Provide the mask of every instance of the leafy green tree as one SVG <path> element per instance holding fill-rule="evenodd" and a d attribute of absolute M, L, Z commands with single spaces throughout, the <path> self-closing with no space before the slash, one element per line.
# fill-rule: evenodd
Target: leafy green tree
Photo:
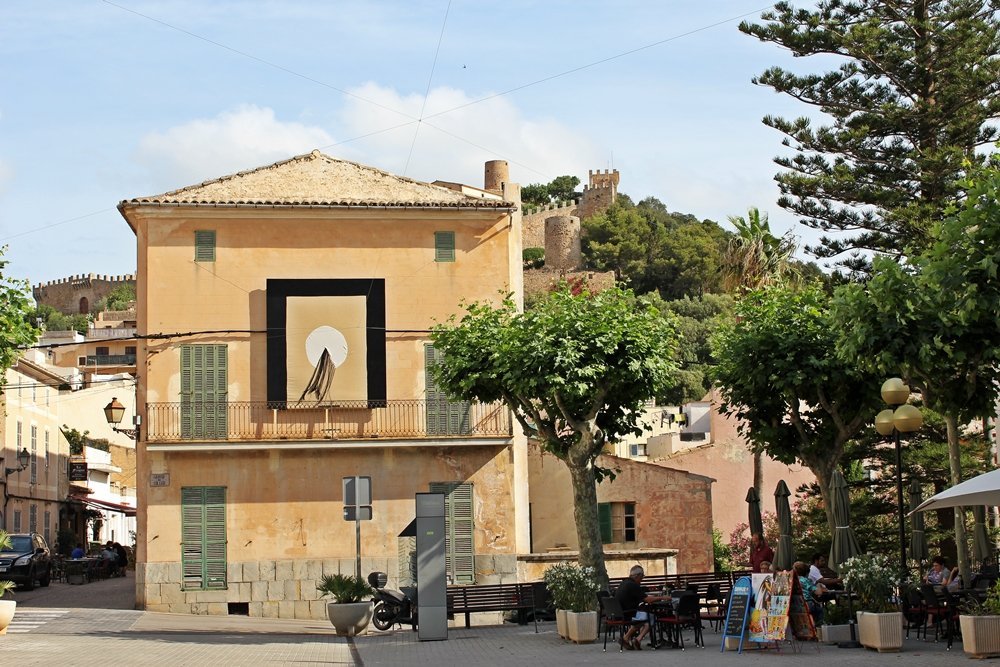
<path fill-rule="evenodd" d="M 103 301 L 101 310 L 118 311 L 127 310 L 136 301 L 136 294 L 134 285 L 126 283 L 115 287 L 107 296 Z"/>
<path fill-rule="evenodd" d="M 544 449 L 563 461 L 571 474 L 574 503 L 574 518 L 580 549 L 580 565 L 594 567 L 603 586 L 608 582 L 598 521 L 596 485 L 608 472 L 595 463 L 604 446 L 628 434 L 639 435 L 643 430 L 639 421 L 644 401 L 660 393 L 673 379 L 677 333 L 670 319 L 648 306 L 639 305 L 631 293 L 615 287 L 595 295 L 584 293 L 575 296 L 565 289 L 550 294 L 529 311 L 520 314 L 509 297 L 498 306 L 482 303 L 467 304 L 464 316 L 434 327 L 431 337 L 444 360 L 433 368 L 437 382 L 454 398 L 484 402 L 504 401 L 527 434 L 536 434 Z"/>
<path fill-rule="evenodd" d="M 521 187 L 521 195 L 522 203 L 527 206 L 543 206 L 549 203 L 550 199 L 547 186 L 543 184 L 529 184 Z"/>
<path fill-rule="evenodd" d="M 28 282 L 11 278 L 3 273 L 8 263 L 3 257 L 8 247 L 4 246 L 0 251 L 0 389 L 6 383 L 6 370 L 15 363 L 19 355 L 19 349 L 35 343 L 40 333 L 29 317 L 32 302 Z"/>
<path fill-rule="evenodd" d="M 844 453 L 846 445 L 873 416 L 879 403 L 877 378 L 840 359 L 836 353 L 837 334 L 832 325 L 829 310 L 829 297 L 816 285 L 796 290 L 775 286 L 747 294 L 736 306 L 736 321 L 722 325 L 712 342 L 717 364 L 714 374 L 724 401 L 721 410 L 740 419 L 739 430 L 754 449 L 785 463 L 800 461 L 816 475 L 825 505 L 828 525 L 834 526 L 830 500 L 831 475 Z"/>
<path fill-rule="evenodd" d="M 30 322 L 41 320 L 45 330 L 52 331 L 70 331 L 74 330 L 81 334 L 85 334 L 89 327 L 90 320 L 87 315 L 79 314 L 65 314 L 46 304 L 40 304 L 26 315 L 26 320 Z"/>
<path fill-rule="evenodd" d="M 933 246 L 927 252 L 910 257 L 904 266 L 884 258 L 876 259 L 870 281 L 865 285 L 846 285 L 837 290 L 833 312 L 835 324 L 844 333 L 838 342 L 840 354 L 879 374 L 901 374 L 921 394 L 926 405 L 942 415 L 946 424 L 952 485 L 962 481 L 960 441 L 960 424 L 993 414 L 998 397 L 996 368 L 1000 360 L 1000 330 L 996 316 L 1000 282 L 996 274 L 1000 252 L 1000 230 L 1000 169 L 983 170 L 978 180 L 967 182 L 968 198 L 964 205 L 932 231 Z M 969 581 L 963 509 L 955 508 L 959 566 L 965 581 Z"/>
<path fill-rule="evenodd" d="M 1000 21 L 995 0 L 826 0 L 814 10 L 797 9 L 787 1 L 762 14 L 763 24 L 741 23 L 740 31 L 785 48 L 798 57 L 816 56 L 826 62 L 834 55 L 838 68 L 818 74 L 800 74 L 773 66 L 753 81 L 798 100 L 831 118 L 832 124 L 815 128 L 807 116 L 794 119 L 766 116 L 762 121 L 785 135 L 784 144 L 792 149 L 792 155 L 774 158 L 784 170 L 775 177 L 781 192 L 778 204 L 798 215 L 803 224 L 831 234 L 809 250 L 823 259 L 852 253 L 838 263 L 852 270 L 869 270 L 868 262 L 857 250 L 900 254 L 906 241 L 918 248 L 927 245 L 929 226 L 960 194 L 956 183 L 968 163 L 980 163 L 976 149 L 997 139 L 997 129 L 990 121 L 1000 116 Z"/>
<path fill-rule="evenodd" d="M 613 270 L 619 280 L 626 280 L 637 293 L 657 291 L 665 298 L 678 298 L 688 294 L 695 295 L 719 291 L 719 270 L 722 250 L 726 242 L 726 234 L 715 222 L 698 220 L 692 216 L 668 212 L 659 201 L 649 197 L 636 205 L 618 201 L 602 213 L 583 221 L 582 248 L 588 266 L 599 271 Z"/>
<path fill-rule="evenodd" d="M 574 200 L 577 196 L 575 189 L 580 183 L 580 179 L 575 176 L 563 175 L 555 178 L 548 184 L 547 189 L 549 195 L 551 199 L 558 201 Z"/>

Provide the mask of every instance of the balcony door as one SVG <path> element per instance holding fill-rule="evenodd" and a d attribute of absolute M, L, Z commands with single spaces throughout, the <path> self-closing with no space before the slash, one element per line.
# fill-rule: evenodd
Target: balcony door
<path fill-rule="evenodd" d="M 425 347 L 426 424 L 428 436 L 441 435 L 466 435 L 471 432 L 470 421 L 470 411 L 471 405 L 469 401 L 450 401 L 447 394 L 438 388 L 431 372 L 432 367 L 437 363 L 440 353 L 428 343 Z"/>
<path fill-rule="evenodd" d="M 181 345 L 181 437 L 185 439 L 227 439 L 228 354 L 226 345 Z"/>

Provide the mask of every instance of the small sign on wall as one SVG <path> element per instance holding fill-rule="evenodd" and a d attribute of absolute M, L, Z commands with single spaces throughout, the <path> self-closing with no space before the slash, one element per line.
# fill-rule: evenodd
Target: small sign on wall
<path fill-rule="evenodd" d="M 165 487 L 169 486 L 169 473 L 151 473 L 150 480 L 150 487 Z"/>
<path fill-rule="evenodd" d="M 69 481 L 73 481 L 86 482 L 88 479 L 88 468 L 86 460 L 71 460 L 69 463 L 69 469 L 68 473 Z"/>

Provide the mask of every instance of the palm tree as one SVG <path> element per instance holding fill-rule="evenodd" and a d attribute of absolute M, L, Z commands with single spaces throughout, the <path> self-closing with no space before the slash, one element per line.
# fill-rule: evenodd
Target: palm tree
<path fill-rule="evenodd" d="M 753 289 L 781 282 L 796 275 L 792 260 L 798 245 L 790 231 L 778 239 L 770 231 L 767 214 L 761 214 L 756 207 L 750 207 L 747 216 L 729 216 L 729 221 L 736 229 L 736 235 L 731 238 L 723 259 L 723 288 L 730 292 Z"/>
<path fill-rule="evenodd" d="M 755 207 L 750 207 L 746 217 L 729 215 L 728 220 L 736 229 L 736 235 L 731 238 L 723 258 L 723 288 L 730 293 L 739 293 L 782 282 L 795 277 L 796 271 L 791 261 L 797 249 L 797 243 L 790 231 L 778 238 L 771 234 L 767 214 L 763 214 Z M 753 486 L 760 498 L 763 490 L 763 467 L 761 454 L 757 451 L 753 458 Z"/>

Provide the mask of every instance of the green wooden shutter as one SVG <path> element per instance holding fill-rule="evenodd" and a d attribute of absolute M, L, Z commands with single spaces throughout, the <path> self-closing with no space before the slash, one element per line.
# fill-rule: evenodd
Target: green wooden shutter
<path fill-rule="evenodd" d="M 216 234 L 215 230 L 195 230 L 195 262 L 215 262 L 216 238 Z"/>
<path fill-rule="evenodd" d="M 603 544 L 611 543 L 613 539 L 611 503 L 598 503 L 598 517 L 601 540 Z"/>
<path fill-rule="evenodd" d="M 471 401 L 450 401 L 446 393 L 438 388 L 430 370 L 439 361 L 440 355 L 431 344 L 425 344 L 425 351 L 426 423 L 428 435 L 468 435 L 471 431 Z"/>
<path fill-rule="evenodd" d="M 457 584 L 475 584 L 474 523 L 474 491 L 472 483 L 446 482 L 435 482 L 429 485 L 430 492 L 445 493 L 446 538 L 446 569 L 451 575 L 453 582 Z"/>
<path fill-rule="evenodd" d="M 435 261 L 440 262 L 454 262 L 456 257 L 455 250 L 455 233 L 452 231 L 439 231 L 435 233 Z"/>
<path fill-rule="evenodd" d="M 223 589 L 227 588 L 226 573 L 227 566 L 226 558 L 225 487 L 182 487 L 181 509 L 182 517 L 182 580 L 184 589 Z"/>
<path fill-rule="evenodd" d="M 182 345 L 181 351 L 181 437 L 187 439 L 193 438 L 226 439 L 228 432 L 228 353 L 226 345 Z"/>

